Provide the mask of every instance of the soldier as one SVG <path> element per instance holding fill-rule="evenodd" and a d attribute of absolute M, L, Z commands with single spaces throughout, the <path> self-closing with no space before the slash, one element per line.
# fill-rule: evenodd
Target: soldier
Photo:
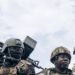
<path fill-rule="evenodd" d="M 2 51 L 4 54 L 4 60 L 3 65 L 0 70 L 0 75 L 17 75 L 17 70 L 19 67 L 19 70 L 22 66 L 23 65 L 25 65 L 21 62 L 19 62 L 21 61 L 21 57 L 23 52 L 24 46 L 22 42 L 21 41 L 21 40 L 15 38 L 11 38 L 7 40 L 6 41 L 4 44 L 3 49 L 2 47 Z M 20 63 L 21 63 L 23 64 L 20 65 Z"/>
<path fill-rule="evenodd" d="M 55 49 L 52 53 L 51 56 L 51 60 L 50 58 L 51 62 L 55 65 L 55 68 L 51 69 L 50 74 L 53 75 L 72 75 L 72 71 L 69 69 L 68 68 L 69 65 L 71 60 L 71 56 L 70 51 L 66 48 L 61 46 L 56 48 Z"/>
<path fill-rule="evenodd" d="M 32 73 L 32 71 L 31 66 L 27 66 L 30 65 L 31 65 L 31 64 L 23 60 L 21 60 L 21 57 L 23 53 L 24 47 L 24 46 L 20 39 L 12 38 L 11 38 L 7 40 L 6 41 L 3 47 L 2 51 L 5 55 L 4 58 L 4 62 L 2 68 L 0 70 L 0 75 L 35 75 L 30 73 Z"/>
<path fill-rule="evenodd" d="M 50 61 L 54 64 L 55 68 L 44 69 L 42 72 L 36 74 L 39 75 L 73 75 L 71 70 L 69 68 L 68 70 L 69 63 L 70 65 L 71 58 L 70 51 L 66 48 L 61 46 L 56 48 L 55 49 L 51 54 L 51 58 Z"/>

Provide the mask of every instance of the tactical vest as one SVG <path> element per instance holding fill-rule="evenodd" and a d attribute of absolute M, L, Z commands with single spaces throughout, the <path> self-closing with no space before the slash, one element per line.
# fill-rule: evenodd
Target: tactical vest
<path fill-rule="evenodd" d="M 21 60 L 15 67 L 11 67 L 7 68 L 3 67 L 0 68 L 0 75 L 17 75 L 17 70 L 20 70 L 18 71 L 23 70 L 21 71 L 25 70 L 24 71 L 28 69 L 28 68 L 27 64 L 31 65 L 31 64 L 24 60 Z"/>

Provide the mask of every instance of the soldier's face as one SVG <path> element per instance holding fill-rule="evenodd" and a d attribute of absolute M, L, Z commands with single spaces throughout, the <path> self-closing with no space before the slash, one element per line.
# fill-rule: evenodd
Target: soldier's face
<path fill-rule="evenodd" d="M 59 55 L 56 61 L 56 66 L 62 69 L 68 68 L 68 66 L 70 62 L 69 58 L 66 54 L 63 54 Z"/>
<path fill-rule="evenodd" d="M 18 47 L 9 47 L 8 50 L 10 56 L 15 58 L 18 59 L 21 57 L 23 50 L 22 48 Z"/>

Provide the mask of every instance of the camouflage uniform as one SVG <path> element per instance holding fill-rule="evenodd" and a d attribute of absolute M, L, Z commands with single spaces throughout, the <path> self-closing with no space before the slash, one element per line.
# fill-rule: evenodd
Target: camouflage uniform
<path fill-rule="evenodd" d="M 22 66 L 22 63 L 20 63 L 21 57 L 22 56 L 23 48 L 24 48 L 24 46 L 23 43 L 21 42 L 21 40 L 15 38 L 10 38 L 10 39 L 6 40 L 6 42 L 4 44 L 2 51 L 6 57 L 4 58 L 3 66 L 1 67 L 1 69 L 0 69 L 0 75 L 19 75 L 17 74 L 17 66 L 20 69 L 21 68 L 24 67 Z M 16 48 L 17 49 L 18 48 L 18 51 L 17 52 L 18 52 L 18 56 L 19 56 L 19 58 L 16 58 L 12 56 L 14 55 L 15 52 L 14 53 L 12 53 L 12 51 L 10 52 L 10 48 L 13 48 L 11 50 Z M 13 64 L 15 63 L 15 66 L 11 66 L 12 64 L 9 62 L 11 65 L 8 64 L 6 65 L 7 62 L 6 61 L 8 59 L 8 60 L 12 60 Z M 14 60 L 10 59 L 13 58 Z M 17 63 L 14 62 L 16 61 Z M 16 56 L 16 57 L 18 57 Z M 9 65 L 7 66 L 7 65 Z M 9 49 L 9 50 L 8 50 Z M 19 50 L 20 49 L 20 50 Z M 19 51 L 19 52 L 18 51 Z M 12 53 L 12 54 L 11 53 Z M 13 55 L 12 55 L 13 54 Z M 8 67 L 9 66 L 9 67 Z"/>
<path fill-rule="evenodd" d="M 70 51 L 66 48 L 61 46 L 56 48 L 54 48 L 56 49 L 52 52 L 50 61 L 55 65 L 55 68 L 51 68 L 45 69 L 41 72 L 36 74 L 39 75 L 73 75 L 71 70 L 67 68 L 69 67 L 68 66 L 70 63 L 71 58 Z"/>
<path fill-rule="evenodd" d="M 12 50 L 12 49 L 15 49 L 15 47 L 22 48 L 19 50 L 19 49 L 17 51 L 19 51 L 24 49 L 24 45 L 22 44 L 21 40 L 13 38 L 7 40 L 7 39 L 3 47 L 2 52 L 5 54 L 6 57 L 4 58 L 4 63 L 3 63 L 3 66 L 1 67 L 1 69 L 0 69 L 0 75 L 35 75 L 33 73 L 32 67 L 31 67 L 32 65 L 28 62 L 24 60 L 21 60 L 21 56 L 22 56 L 23 51 L 21 52 L 21 54 L 19 54 L 20 55 L 19 58 L 16 58 L 17 56 L 15 57 L 15 56 L 13 56 L 15 54 L 15 52 L 13 54 L 12 51 L 15 51 L 15 50 Z M 15 63 L 15 61 L 17 61 L 17 64 L 15 66 L 12 66 L 11 62 L 8 63 L 8 64 L 6 64 L 7 62 L 6 60 L 12 60 L 13 64 Z M 12 48 L 10 52 L 10 48 Z M 17 54 L 17 53 L 16 53 Z M 10 63 L 10 64 L 9 64 Z M 11 65 L 10 64 L 11 64 Z M 10 66 L 9 66 L 10 65 Z"/>
<path fill-rule="evenodd" d="M 23 67 L 19 68 L 17 66 L 18 69 L 18 73 L 19 71 L 18 75 L 35 75 L 35 71 L 34 68 L 31 63 L 26 60 L 21 60 L 21 63 L 23 63 Z"/>

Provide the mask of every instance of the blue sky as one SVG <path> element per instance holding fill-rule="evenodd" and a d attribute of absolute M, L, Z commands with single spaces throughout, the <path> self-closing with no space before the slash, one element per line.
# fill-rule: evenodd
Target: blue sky
<path fill-rule="evenodd" d="M 35 49 L 31 55 L 30 57 L 34 59 L 36 59 L 40 61 L 40 65 L 44 67 L 51 67 L 53 66 L 49 60 L 50 59 L 50 55 L 53 49 L 59 46 L 64 46 L 68 48 L 71 52 L 72 56 L 72 61 L 70 65 L 70 68 L 72 68 L 73 64 L 75 61 L 74 59 L 75 57 L 72 53 L 75 45 L 75 34 L 74 36 L 75 28 L 75 1 L 73 0 L 0 0 L 0 41 L 6 42 L 5 41 L 5 40 L 11 37 L 14 37 L 19 38 L 23 41 L 26 36 L 28 35 L 37 41 L 37 44 Z"/>

